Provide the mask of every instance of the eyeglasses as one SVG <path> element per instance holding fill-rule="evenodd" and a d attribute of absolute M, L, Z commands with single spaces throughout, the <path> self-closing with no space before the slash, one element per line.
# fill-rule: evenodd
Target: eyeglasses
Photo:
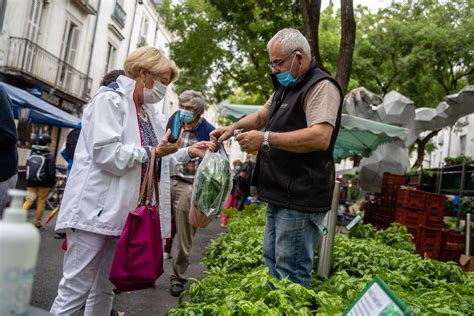
<path fill-rule="evenodd" d="M 185 110 L 190 111 L 194 111 L 195 107 L 196 106 L 192 105 L 179 104 L 179 108 Z"/>
<path fill-rule="evenodd" d="M 277 67 L 280 67 L 280 65 L 294 53 L 299 50 L 295 49 L 289 54 L 281 60 L 279 61 L 271 62 L 267 64 L 270 69 L 272 70 Z"/>

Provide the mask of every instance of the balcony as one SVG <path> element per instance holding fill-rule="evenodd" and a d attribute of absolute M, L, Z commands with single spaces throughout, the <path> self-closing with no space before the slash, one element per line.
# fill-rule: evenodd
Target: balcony
<path fill-rule="evenodd" d="M 97 13 L 97 0 L 74 0 L 73 3 L 75 3 L 80 10 L 86 14 L 91 15 L 96 15 Z"/>
<path fill-rule="evenodd" d="M 125 26 L 126 18 L 126 13 L 119 3 L 116 0 L 114 10 L 112 16 L 112 18 L 116 21 L 119 26 L 123 28 Z"/>
<path fill-rule="evenodd" d="M 10 42 L 5 72 L 15 75 L 21 75 L 31 79 L 37 80 L 61 92 L 67 96 L 74 97 L 76 102 L 87 102 L 89 99 L 92 79 L 83 73 L 29 40 L 24 38 L 10 37 Z"/>

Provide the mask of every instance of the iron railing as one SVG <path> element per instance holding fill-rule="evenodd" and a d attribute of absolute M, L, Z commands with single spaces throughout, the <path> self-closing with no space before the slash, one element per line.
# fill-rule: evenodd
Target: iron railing
<path fill-rule="evenodd" d="M 5 68 L 8 71 L 20 72 L 31 76 L 51 86 L 75 97 L 86 100 L 90 97 L 90 90 L 92 82 L 92 78 L 81 72 L 72 66 L 26 38 L 10 37 L 10 42 L 7 60 Z"/>
<path fill-rule="evenodd" d="M 118 2 L 119 1 L 115 1 L 115 5 L 112 17 L 115 18 L 116 22 L 123 28 L 125 26 L 126 18 L 126 13 L 125 11 Z"/>

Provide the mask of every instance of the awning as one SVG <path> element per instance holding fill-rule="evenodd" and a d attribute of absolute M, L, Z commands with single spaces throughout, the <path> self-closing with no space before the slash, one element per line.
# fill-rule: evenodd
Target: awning
<path fill-rule="evenodd" d="M 380 145 L 391 142 L 405 140 L 407 133 L 407 129 L 362 118 L 353 116 L 346 114 L 342 114 L 341 126 L 335 146 L 334 151 L 334 157 L 337 162 L 343 159 L 356 155 L 367 157 Z"/>
<path fill-rule="evenodd" d="M 61 127 L 74 128 L 80 121 L 80 119 L 35 96 L 24 90 L 8 84 L 4 82 L 0 82 L 0 86 L 3 87 L 11 99 L 13 104 L 13 111 L 14 117 L 18 119 L 19 109 L 24 108 L 29 108 L 30 110 L 29 117 L 33 123 L 55 126 Z"/>
<path fill-rule="evenodd" d="M 356 155 L 367 157 L 381 144 L 403 140 L 407 137 L 407 129 L 357 117 L 346 114 L 342 114 L 341 126 L 335 146 L 334 153 L 334 157 L 337 162 L 343 159 Z M 226 117 L 235 122 L 241 118 L 258 110 L 262 106 L 250 105 L 241 105 L 228 104 L 221 106 L 220 115 Z"/>

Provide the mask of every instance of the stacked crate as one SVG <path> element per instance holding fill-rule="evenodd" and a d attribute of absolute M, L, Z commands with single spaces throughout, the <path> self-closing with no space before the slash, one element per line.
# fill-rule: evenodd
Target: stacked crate
<path fill-rule="evenodd" d="M 405 175 L 396 175 L 384 172 L 382 184 L 382 189 L 380 194 L 376 193 L 372 202 L 366 206 L 364 216 L 364 223 L 370 223 L 378 228 L 387 228 L 395 219 L 395 212 L 397 200 L 397 196 L 400 186 L 405 184 Z"/>
<path fill-rule="evenodd" d="M 439 259 L 441 261 L 453 261 L 458 262 L 460 257 L 465 251 L 465 234 L 460 232 L 455 231 L 448 229 L 443 229 L 442 236 L 441 247 Z M 471 236 L 471 246 L 474 242 L 474 236 Z M 472 248 L 471 251 L 472 254 Z"/>
<path fill-rule="evenodd" d="M 395 216 L 396 221 L 406 226 L 411 234 L 414 236 L 414 241 L 418 253 L 423 254 L 434 259 L 438 259 L 441 246 L 441 242 L 445 202 L 445 196 L 440 194 L 435 194 L 417 190 L 403 189 L 398 190 L 397 206 Z"/>

